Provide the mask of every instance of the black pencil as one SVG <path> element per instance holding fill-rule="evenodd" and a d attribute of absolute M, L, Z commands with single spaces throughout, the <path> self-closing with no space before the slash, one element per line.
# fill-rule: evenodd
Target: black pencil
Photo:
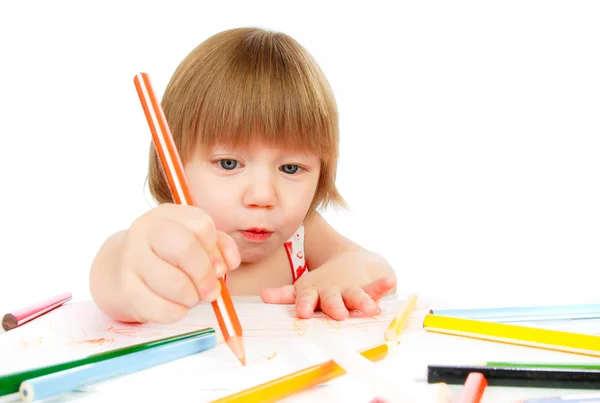
<path fill-rule="evenodd" d="M 429 365 L 427 373 L 427 383 L 434 383 L 443 382 L 449 384 L 463 384 L 470 373 L 475 372 L 482 373 L 488 381 L 488 386 L 526 387 L 533 388 L 591 389 L 600 389 L 600 370 L 560 369 L 523 368 L 475 366 L 457 366 Z"/>

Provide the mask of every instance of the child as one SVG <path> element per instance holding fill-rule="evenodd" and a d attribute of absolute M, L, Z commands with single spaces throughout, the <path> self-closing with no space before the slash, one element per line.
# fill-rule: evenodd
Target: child
<path fill-rule="evenodd" d="M 135 220 L 130 227 L 109 237 L 97 253 L 90 271 L 91 294 L 99 308 L 109 316 L 122 321 L 171 323 L 180 319 L 199 302 L 215 300 L 220 292 L 218 278 L 226 273 L 226 283 L 231 295 L 260 295 L 265 303 L 296 304 L 297 317 L 310 318 L 317 307 L 334 319 L 344 320 L 352 309 L 371 316 L 378 312 L 378 300 L 396 287 L 396 278 L 390 265 L 378 255 L 363 248 L 336 232 L 317 211 L 318 207 L 345 204 L 335 185 L 338 150 L 338 117 L 336 104 L 328 83 L 317 64 L 303 47 L 287 35 L 255 28 L 239 28 L 218 33 L 199 45 L 179 65 L 165 90 L 162 105 L 198 208 L 174 204 L 153 145 L 149 157 L 149 187 L 159 205 Z"/>

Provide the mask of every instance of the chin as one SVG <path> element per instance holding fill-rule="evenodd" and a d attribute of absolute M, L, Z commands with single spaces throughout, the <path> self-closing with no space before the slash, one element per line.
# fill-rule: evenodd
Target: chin
<path fill-rule="evenodd" d="M 257 262 L 265 258 L 274 252 L 273 248 L 268 248 L 264 245 L 261 247 L 246 247 L 239 250 L 241 259 L 242 262 L 247 263 L 252 263 Z"/>
<path fill-rule="evenodd" d="M 259 261 L 263 259 L 266 255 L 264 252 L 256 251 L 248 251 L 246 252 L 240 253 L 241 257 L 241 261 L 244 263 L 254 263 Z"/>

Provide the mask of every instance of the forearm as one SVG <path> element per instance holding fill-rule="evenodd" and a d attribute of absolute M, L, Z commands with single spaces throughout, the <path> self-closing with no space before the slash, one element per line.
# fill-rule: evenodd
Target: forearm
<path fill-rule="evenodd" d="M 347 252 L 347 263 L 352 267 L 356 267 L 357 270 L 363 271 L 370 281 L 374 281 L 389 276 L 396 274 L 390 264 L 379 254 L 364 249 L 356 252 Z"/>
<path fill-rule="evenodd" d="M 121 254 L 123 249 L 126 232 L 122 231 L 115 234 L 108 238 L 99 250 L 93 261 L 90 271 L 89 285 L 91 294 L 94 301 L 100 310 L 108 316 L 116 320 L 127 322 L 136 322 L 133 318 L 126 313 L 125 307 L 124 294 L 120 288 L 119 267 Z"/>
<path fill-rule="evenodd" d="M 383 257 L 376 253 L 363 249 L 359 250 L 341 252 L 337 254 L 324 264 L 323 267 L 333 265 L 338 268 L 343 269 L 344 276 L 343 283 L 350 283 L 355 285 L 364 286 L 374 281 L 396 274 L 390 264 Z M 395 287 L 389 292 L 395 292 Z"/>

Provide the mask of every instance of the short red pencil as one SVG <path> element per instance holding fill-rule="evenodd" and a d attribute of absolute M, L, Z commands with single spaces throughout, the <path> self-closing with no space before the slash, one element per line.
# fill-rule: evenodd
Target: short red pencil
<path fill-rule="evenodd" d="M 464 384 L 460 395 L 457 403 L 479 403 L 487 386 L 487 380 L 482 373 L 472 372 L 467 377 Z"/>
<path fill-rule="evenodd" d="M 62 305 L 72 299 L 71 293 L 65 292 L 35 304 L 13 312 L 5 314 L 2 321 L 3 328 L 8 331 L 24 324 Z"/>

